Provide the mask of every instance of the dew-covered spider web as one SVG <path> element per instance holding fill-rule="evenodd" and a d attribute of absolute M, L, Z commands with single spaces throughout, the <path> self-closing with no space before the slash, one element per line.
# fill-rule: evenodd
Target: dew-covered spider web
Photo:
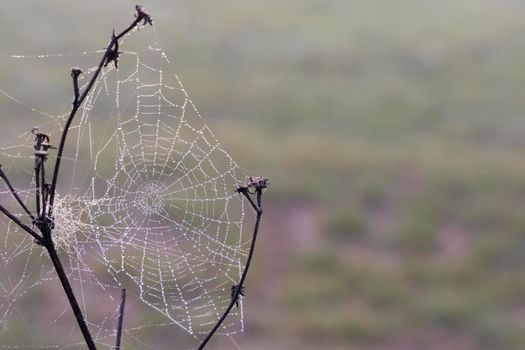
<path fill-rule="evenodd" d="M 145 28 L 131 33 L 122 40 L 118 71 L 112 63 L 106 67 L 76 117 L 68 135 L 54 208 L 55 222 L 53 238 L 97 345 L 101 348 L 109 348 L 114 344 L 121 287 L 126 288 L 128 297 L 125 314 L 123 348 L 168 348 L 193 349 L 213 326 L 231 301 L 231 286 L 239 282 L 252 235 L 244 230 L 245 204 L 235 190 L 246 177 L 206 124 L 181 83 L 160 44 L 154 29 Z M 6 348 L 85 348 L 83 340 L 46 252 L 32 238 L 4 216 L 0 215 L 1 244 L 0 249 L 0 346 Z M 0 80 L 0 140 L 10 140 L 0 146 L 0 164 L 30 210 L 35 208 L 33 137 L 30 130 L 35 126 L 50 137 L 52 144 L 58 145 L 73 95 L 67 69 L 78 65 L 84 72 L 79 83 L 86 85 L 102 54 L 101 50 L 87 52 L 49 55 L 1 55 L 0 60 L 6 65 L 23 65 L 35 72 L 63 72 L 46 85 L 55 84 L 62 95 L 43 101 L 34 96 L 39 92 L 23 95 L 27 87 L 22 84 L 7 90 Z M 244 330 L 242 299 L 239 307 L 234 309 L 218 332 L 229 337 Z M 0 202 L 29 227 L 33 221 L 16 203 L 2 180 L 0 186 Z M 46 171 L 51 174 L 55 152 L 51 151 Z M 42 94 L 51 97 L 51 90 Z M 34 107 L 41 103 L 47 108 Z"/>

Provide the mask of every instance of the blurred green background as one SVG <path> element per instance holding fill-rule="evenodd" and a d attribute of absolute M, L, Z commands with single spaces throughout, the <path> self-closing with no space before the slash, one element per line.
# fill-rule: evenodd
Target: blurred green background
<path fill-rule="evenodd" d="M 525 175 L 525 124 L 523 90 L 525 79 L 525 0 L 316 0 L 262 1 L 167 0 L 142 2 L 151 13 L 164 48 L 189 93 L 218 139 L 248 173 L 268 175 L 272 185 L 265 195 L 265 214 L 253 268 L 246 285 L 246 333 L 236 338 L 242 349 L 525 349 Z M 0 54 L 75 52 L 100 48 L 111 29 L 127 25 L 135 3 L 127 1 L 2 1 Z M 2 58 L 0 88 L 24 95 L 22 100 L 38 107 L 65 106 L 71 95 L 69 76 L 23 68 Z M 217 340 L 209 348 L 232 348 L 232 342 Z M 16 124 L 1 123 L 1 129 L 21 133 Z"/>

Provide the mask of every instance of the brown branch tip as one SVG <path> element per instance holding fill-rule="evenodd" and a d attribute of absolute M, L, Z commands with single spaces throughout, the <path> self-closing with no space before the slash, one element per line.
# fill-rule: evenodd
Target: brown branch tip
<path fill-rule="evenodd" d="M 143 21 L 142 25 L 144 25 L 148 24 L 153 25 L 153 21 L 151 17 L 142 5 L 136 5 L 135 8 L 137 12 L 138 13 L 134 16 L 139 20 L 137 21 Z"/>
<path fill-rule="evenodd" d="M 249 180 L 248 184 L 241 186 L 239 186 L 236 190 L 237 193 L 246 193 L 248 192 L 254 193 L 261 190 L 266 189 L 270 184 L 269 180 L 267 177 L 263 176 L 249 176 Z M 251 190 L 254 190 L 254 192 L 251 192 Z"/>

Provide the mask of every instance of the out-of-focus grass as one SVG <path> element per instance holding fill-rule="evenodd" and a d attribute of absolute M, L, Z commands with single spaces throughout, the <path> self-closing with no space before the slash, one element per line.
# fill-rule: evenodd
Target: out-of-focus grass
<path fill-rule="evenodd" d="M 291 348 L 314 349 L 321 347 L 364 349 L 523 349 L 525 311 L 524 252 L 525 162 L 523 158 L 525 127 L 523 93 L 525 50 L 523 44 L 525 4 L 519 1 L 433 0 L 369 1 L 199 1 L 146 3 L 155 17 L 162 42 L 182 80 L 218 138 L 249 173 L 269 175 L 272 185 L 265 196 L 266 210 L 254 271 L 247 284 L 247 332 L 242 341 L 243 348 Z M 111 28 L 80 22 L 69 29 L 70 39 L 56 28 L 86 11 L 81 5 L 72 6 L 69 14 L 61 11 L 70 4 L 38 5 L 35 13 L 53 14 L 54 23 L 42 20 L 50 16 L 32 16 L 14 1 L 0 15 L 15 30 L 3 51 L 33 51 L 18 40 L 34 40 L 35 51 L 74 51 L 87 45 L 95 47 Z M 54 73 L 33 85 L 35 74 L 29 69 L 23 73 L 4 70 L 13 89 L 22 92 L 30 85 L 25 101 L 62 79 Z M 61 101 L 71 88 L 66 84 L 56 91 L 45 90 L 35 104 Z M 97 14 L 91 22 L 112 23 L 111 14 L 123 12 L 124 1 L 107 4 L 112 10 Z M 38 24 L 42 32 L 38 40 L 28 33 Z"/>

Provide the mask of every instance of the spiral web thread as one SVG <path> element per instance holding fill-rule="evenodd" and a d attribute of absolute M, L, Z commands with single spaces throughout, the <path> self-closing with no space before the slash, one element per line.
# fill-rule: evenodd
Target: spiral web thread
<path fill-rule="evenodd" d="M 152 43 L 121 54 L 118 70 L 108 64 L 90 93 L 71 127 L 59 179 L 59 187 L 53 211 L 55 216 L 54 240 L 97 343 L 109 346 L 114 343 L 118 290 L 124 286 L 137 302 L 128 302 L 123 343 L 145 345 L 148 332 L 157 328 L 169 333 L 173 326 L 189 336 L 188 347 L 194 346 L 213 326 L 231 300 L 231 288 L 239 279 L 249 244 L 249 235 L 243 235 L 244 202 L 234 189 L 244 181 L 244 174 L 226 151 L 221 146 L 196 109 L 155 37 Z M 0 254 L 3 269 L 0 281 L 0 344 L 5 347 L 42 347 L 43 335 L 37 336 L 37 316 L 32 320 L 25 306 L 38 291 L 52 289 L 55 298 L 62 298 L 58 290 L 58 281 L 45 253 L 31 238 L 2 215 L 0 220 L 3 236 Z M 0 147 L 2 167 L 30 208 L 34 208 L 33 139 L 29 129 Z M 61 304 L 59 312 L 52 312 L 52 321 L 42 333 L 50 335 L 49 347 L 83 347 L 74 324 L 66 324 L 72 317 L 67 306 Z M 43 122 L 38 128 L 49 135 L 52 143 L 57 144 L 67 115 L 55 115 L 37 110 L 1 89 L 2 103 L 15 105 Z M 82 57 L 94 65 L 85 68 L 82 82 L 86 85 L 100 51 L 73 55 L 8 56 L 9 60 L 45 60 L 57 57 Z M 243 330 L 243 301 L 232 312 L 219 332 L 229 336 Z M 31 227 L 31 220 L 16 205 L 4 183 L 0 185 L 0 201 Z M 13 320 L 24 325 L 19 336 Z M 60 339 L 52 335 L 57 324 L 66 327 L 56 331 Z M 46 168 L 52 170 L 53 158 L 52 153 Z M 125 37 L 131 43 L 135 38 Z"/>

